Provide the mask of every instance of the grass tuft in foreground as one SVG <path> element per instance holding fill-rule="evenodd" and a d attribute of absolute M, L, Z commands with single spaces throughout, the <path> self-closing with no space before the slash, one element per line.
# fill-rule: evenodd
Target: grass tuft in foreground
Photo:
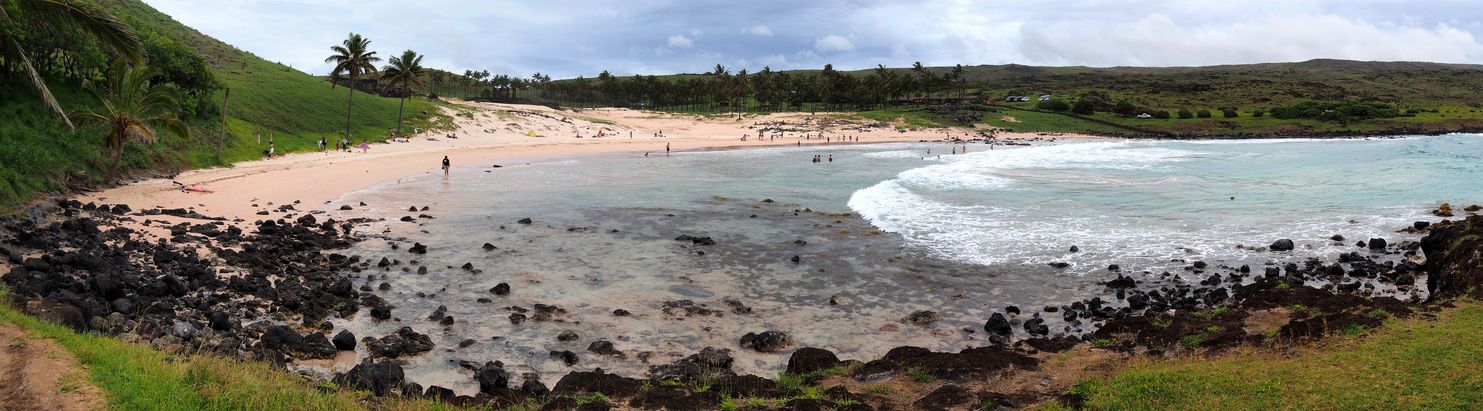
<path fill-rule="evenodd" d="M 78 333 L 68 328 L 23 314 L 8 304 L 4 287 L 0 288 L 0 320 L 21 326 L 35 336 L 52 340 L 77 357 L 90 371 L 91 381 L 106 393 L 110 408 L 126 410 L 231 410 L 246 409 L 296 410 L 317 409 L 353 410 L 370 408 L 403 409 L 454 409 L 449 406 L 425 400 L 396 398 L 374 399 L 367 393 L 321 384 L 266 363 L 239 360 L 210 355 L 171 355 L 145 346 L 91 333 Z"/>
<path fill-rule="evenodd" d="M 1392 321 L 1361 336 L 1336 337 L 1320 345 L 1285 353 L 1262 350 L 1245 350 L 1218 359 L 1190 358 L 1136 363 L 1108 379 L 1084 381 L 1071 391 L 1085 396 L 1087 408 L 1114 410 L 1147 409 L 1221 409 L 1225 410 L 1318 409 L 1483 409 L 1483 327 L 1483 303 L 1467 300 L 1439 313 L 1434 320 L 1419 318 Z"/>

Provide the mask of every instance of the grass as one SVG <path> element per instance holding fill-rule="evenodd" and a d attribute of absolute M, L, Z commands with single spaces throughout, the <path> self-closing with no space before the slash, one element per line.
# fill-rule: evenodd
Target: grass
<path fill-rule="evenodd" d="M 935 377 L 929 373 L 923 370 L 918 369 L 914 369 L 909 372 L 910 378 L 915 382 L 919 384 L 927 384 L 933 382 L 935 379 Z"/>
<path fill-rule="evenodd" d="M 1207 321 L 1211 319 L 1227 312 L 1229 308 L 1225 306 L 1220 306 L 1205 310 L 1199 311 L 1192 314 L 1194 316 L 1202 319 Z"/>
<path fill-rule="evenodd" d="M 62 326 L 19 313 L 6 302 L 0 306 L 0 320 L 25 328 L 32 337 L 52 340 L 76 357 L 89 371 L 87 376 L 63 375 L 61 389 L 70 391 L 80 388 L 83 378 L 89 379 L 105 393 L 109 407 L 117 409 L 197 410 L 277 409 L 288 410 L 324 409 L 354 410 L 367 408 L 368 393 L 316 383 L 267 363 L 252 362 L 207 355 L 174 355 L 161 352 L 144 345 L 127 343 L 117 339 L 90 333 L 79 333 Z M 454 409 L 447 405 L 419 399 L 387 398 L 384 407 L 391 409 Z M 0 286 L 0 301 L 6 301 L 6 290 Z"/>
<path fill-rule="evenodd" d="M 1140 409 L 1218 409 L 1241 410 L 1299 409 L 1478 409 L 1483 406 L 1483 364 L 1483 345 L 1476 337 L 1483 334 L 1483 303 L 1465 302 L 1438 314 L 1435 320 L 1418 318 L 1391 321 L 1360 336 L 1342 337 L 1320 346 L 1298 348 L 1296 354 L 1251 349 L 1215 359 L 1185 358 L 1168 361 L 1141 360 L 1110 378 L 1086 381 L 1071 390 L 1085 396 L 1090 409 L 1125 410 Z"/>
<path fill-rule="evenodd" d="M 1015 110 L 1008 110 L 998 113 L 990 113 L 985 116 L 984 122 L 994 127 L 1010 129 L 1016 132 L 1070 133 L 1079 133 L 1103 135 L 1121 135 L 1130 134 L 1129 130 L 1089 121 L 1061 114 Z M 1012 118 L 1017 121 L 1009 121 L 1004 117 Z M 1023 105 L 1023 108 L 1031 108 L 1031 105 Z"/>
<path fill-rule="evenodd" d="M 604 394 L 600 392 L 592 392 L 576 396 L 574 399 L 578 405 L 599 404 L 605 403 L 608 401 L 608 397 Z"/>

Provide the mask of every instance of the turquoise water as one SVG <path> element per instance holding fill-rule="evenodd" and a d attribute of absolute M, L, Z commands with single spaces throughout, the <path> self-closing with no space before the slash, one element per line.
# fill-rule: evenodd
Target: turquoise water
<path fill-rule="evenodd" d="M 1110 142 L 973 153 L 941 164 L 913 169 L 853 194 L 848 204 L 881 228 L 905 235 L 909 242 L 940 257 L 981 264 L 1064 261 L 1096 268 L 1109 263 L 1137 266 L 1192 254 L 1200 258 L 1231 259 L 1251 256 L 1234 245 L 1262 246 L 1286 236 L 1321 253 L 1344 249 L 1325 240 L 1335 233 L 1358 239 L 1391 235 L 1394 229 L 1427 217 L 1424 211 L 1446 201 L 1477 200 L 1483 189 L 1483 144 L 1475 134 L 1438 137 L 1359 140 L 1283 140 L 1191 142 Z M 1071 257 L 1046 251 L 1066 249 L 1076 244 L 1083 252 Z"/>
<path fill-rule="evenodd" d="M 416 175 L 347 195 L 335 204 L 369 204 L 336 216 L 387 218 L 362 230 L 385 241 L 365 241 L 351 251 L 374 259 L 386 255 L 429 267 L 427 276 L 394 269 L 365 279 L 364 284 L 390 283 L 392 291 L 378 293 L 397 306 L 398 321 L 376 323 L 363 316 L 340 323 L 362 335 L 380 336 L 407 325 L 433 335 L 440 349 L 409 361 L 409 373 L 419 380 L 470 392 L 477 389 L 451 360 L 498 361 L 554 378 L 571 369 L 545 356 L 549 350 L 573 350 L 583 356 L 578 369 L 602 368 L 638 375 L 648 366 L 635 360 L 636 352 L 651 351 L 655 362 L 668 362 L 709 345 L 734 349 L 741 333 L 775 329 L 791 333 L 800 345 L 831 348 L 846 358 L 870 359 L 903 344 L 948 351 L 984 342 L 961 329 L 979 329 L 988 315 L 1010 304 L 1035 309 L 1102 295 L 1110 263 L 1150 280 L 1195 260 L 1232 266 L 1309 258 L 1333 259 L 1363 239 L 1416 240 L 1395 230 L 1418 220 L 1436 220 L 1426 212 L 1445 200 L 1457 205 L 1483 200 L 1483 135 L 1453 135 L 1436 137 L 1334 140 L 1056 142 L 1024 147 L 970 145 L 968 154 L 951 154 L 952 144 L 912 143 L 826 147 L 792 147 L 684 153 L 667 156 L 618 155 L 455 169 L 452 176 Z M 508 306 L 556 305 L 568 310 L 562 322 L 510 324 Z M 738 370 L 770 375 L 787 363 L 785 355 L 738 352 Z M 662 301 L 689 299 L 726 312 L 723 316 L 682 318 L 662 312 Z M 587 343 L 605 337 L 630 355 L 622 360 L 586 354 Z M 899 319 L 921 308 L 939 311 L 943 320 L 929 326 L 903 324 Z M 1277 254 L 1240 246 L 1264 246 L 1281 237 L 1295 240 L 1298 252 Z M 423 318 L 441 304 L 460 322 L 445 329 Z M 671 240 L 679 234 L 711 235 L 719 244 L 699 247 Z M 475 303 L 500 281 L 515 291 L 488 304 Z M 427 256 L 407 255 L 404 247 L 414 241 L 430 245 Z M 724 299 L 741 300 L 753 313 L 730 313 Z M 583 337 L 575 343 L 557 342 L 553 336 L 570 329 Z M 406 224 L 397 218 L 426 213 L 435 218 Z M 451 348 L 469 337 L 480 343 L 460 350 Z M 472 274 L 456 268 L 466 261 L 483 272 Z M 1064 271 L 1047 267 L 1050 261 L 1071 263 Z M 618 307 L 635 313 L 627 318 L 609 314 Z M 810 163 L 815 154 L 834 157 L 832 162 Z M 1327 240 L 1336 233 L 1349 238 L 1344 244 Z M 430 206 L 427 212 L 407 213 L 411 206 Z M 1091 324 L 1063 324 L 1075 332 Z M 485 241 L 501 248 L 482 251 Z"/>

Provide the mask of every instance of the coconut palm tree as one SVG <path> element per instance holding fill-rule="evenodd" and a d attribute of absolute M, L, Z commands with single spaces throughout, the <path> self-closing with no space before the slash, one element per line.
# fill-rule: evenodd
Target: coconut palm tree
<path fill-rule="evenodd" d="M 154 126 L 183 138 L 189 138 L 191 132 L 187 125 L 179 119 L 178 95 L 174 86 L 167 84 L 152 84 L 150 79 L 159 75 L 159 70 L 147 67 L 128 67 L 121 63 L 114 63 L 108 76 L 109 82 L 104 89 L 92 81 L 85 81 L 82 88 L 99 103 L 99 109 L 82 109 L 73 113 L 83 123 L 103 125 L 109 129 L 103 140 L 113 157 L 108 174 L 113 177 L 118 166 L 122 151 L 129 140 L 137 139 L 152 143 L 157 137 Z"/>
<path fill-rule="evenodd" d="M 41 32 L 57 32 L 69 29 L 76 29 L 93 38 L 102 49 L 132 63 L 142 62 L 144 58 L 144 47 L 131 27 L 93 4 L 70 0 L 0 0 L 0 60 L 18 62 L 32 86 L 49 108 L 58 115 L 69 130 L 75 127 L 47 87 L 44 80 L 34 67 L 27 52 L 17 38 L 10 33 Z"/>
<path fill-rule="evenodd" d="M 405 95 L 401 96 L 400 100 L 396 133 L 400 135 L 402 131 L 403 111 L 406 98 L 411 96 L 414 87 L 425 91 L 426 87 L 420 78 L 426 70 L 420 64 L 424 57 L 411 50 L 405 50 L 400 57 L 391 57 L 387 66 L 382 68 L 382 79 L 388 82 L 385 88 L 389 89 L 393 86 L 397 86 L 406 91 Z"/>
<path fill-rule="evenodd" d="M 345 140 L 350 140 L 353 97 L 356 85 L 360 77 L 364 74 L 374 74 L 377 70 L 374 63 L 381 61 L 374 51 L 369 51 L 369 40 L 356 33 L 350 33 L 348 38 L 339 45 L 330 48 L 335 53 L 325 59 L 325 63 L 334 63 L 335 65 L 330 74 L 332 89 L 336 86 L 338 81 L 343 78 L 348 80 L 348 89 Z"/>

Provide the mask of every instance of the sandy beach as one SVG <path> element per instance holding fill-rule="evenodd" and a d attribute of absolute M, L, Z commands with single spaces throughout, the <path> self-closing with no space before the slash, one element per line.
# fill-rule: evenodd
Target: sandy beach
<path fill-rule="evenodd" d="M 257 211 L 297 201 L 307 205 L 323 204 L 349 192 L 388 180 L 440 171 L 440 160 L 447 155 L 454 167 L 489 167 L 494 164 L 519 163 L 598 154 L 664 155 L 666 147 L 675 152 L 753 147 L 805 145 L 864 144 L 977 137 L 977 130 L 965 128 L 898 130 L 893 127 L 869 127 L 878 123 L 865 120 L 843 120 L 827 126 L 803 125 L 804 121 L 847 118 L 849 113 L 781 113 L 735 117 L 707 117 L 610 108 L 575 111 L 551 109 L 543 106 L 458 102 L 473 109 L 454 114 L 457 129 L 422 132 L 405 141 L 371 145 L 368 151 L 293 153 L 274 158 L 239 163 L 232 167 L 186 171 L 172 178 L 149 179 L 77 197 L 82 202 L 126 203 L 135 208 L 188 208 L 203 214 L 250 221 Z M 799 132 L 786 132 L 782 138 L 758 140 L 758 123 L 785 122 L 791 127 L 821 130 L 829 142 L 816 138 L 804 140 Z M 1098 137 L 998 132 L 998 139 L 1071 138 L 1094 139 Z M 211 193 L 181 192 L 173 182 L 206 188 Z M 842 136 L 858 137 L 858 142 L 839 142 Z"/>

